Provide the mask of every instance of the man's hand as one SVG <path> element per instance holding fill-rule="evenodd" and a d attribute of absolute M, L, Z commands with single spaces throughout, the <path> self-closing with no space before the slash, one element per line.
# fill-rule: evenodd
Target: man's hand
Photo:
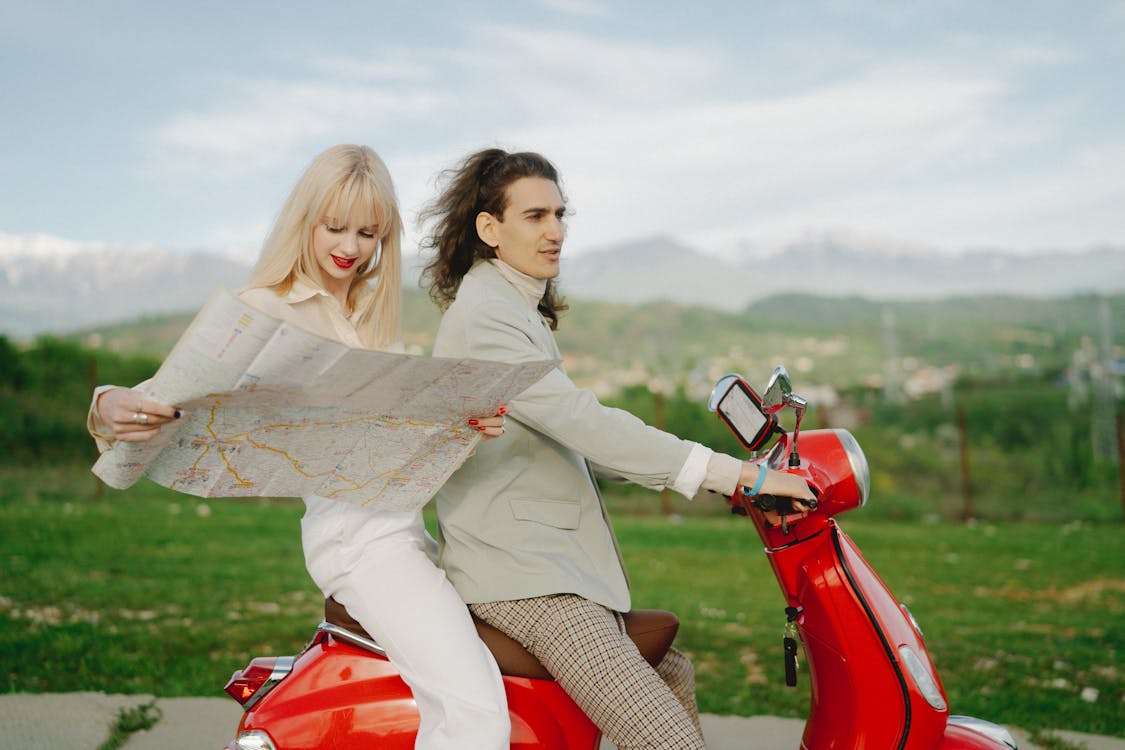
<path fill-rule="evenodd" d="M 788 497 L 794 499 L 793 508 L 800 513 L 809 512 L 810 506 L 803 501 L 815 501 L 815 495 L 805 480 L 797 475 L 768 469 L 762 464 L 743 462 L 742 471 L 740 477 L 740 486 L 750 488 L 756 485 L 761 481 L 757 494 Z M 759 472 L 765 472 L 765 476 L 761 477 Z"/>

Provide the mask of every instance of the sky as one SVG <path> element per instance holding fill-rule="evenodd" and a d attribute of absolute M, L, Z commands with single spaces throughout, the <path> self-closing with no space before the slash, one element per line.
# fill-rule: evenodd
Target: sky
<path fill-rule="evenodd" d="M 3 0 L 0 14 L 0 235 L 48 235 L 80 243 L 214 250 L 252 260 L 289 189 L 314 155 L 340 141 L 369 144 L 388 162 L 415 243 L 417 210 L 434 194 L 437 174 L 480 147 L 541 151 L 559 167 L 571 210 L 566 252 L 579 253 L 662 234 L 704 252 L 768 251 L 805 237 L 848 236 L 873 244 L 942 252 L 991 249 L 1019 254 L 1125 243 L 1125 0 L 945 0 L 618 2 L 599 0 L 301 2 L 216 0 L 157 2 Z"/>

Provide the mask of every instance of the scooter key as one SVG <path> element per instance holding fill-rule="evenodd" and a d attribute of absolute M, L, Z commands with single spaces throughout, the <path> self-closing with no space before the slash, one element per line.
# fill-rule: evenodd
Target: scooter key
<path fill-rule="evenodd" d="M 797 631 L 795 623 L 791 621 L 786 624 L 783 638 L 784 660 L 786 686 L 795 687 L 797 683 L 798 655 L 797 652 Z"/>

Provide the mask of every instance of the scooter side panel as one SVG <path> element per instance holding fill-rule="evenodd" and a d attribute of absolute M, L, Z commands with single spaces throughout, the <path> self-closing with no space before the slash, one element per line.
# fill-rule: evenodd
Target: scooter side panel
<path fill-rule="evenodd" d="M 928 671 L 940 694 L 942 701 L 947 704 L 945 693 L 921 636 L 912 624 L 891 592 L 863 557 L 858 548 L 843 532 L 838 531 L 838 540 L 847 567 L 860 589 L 891 649 L 891 656 L 905 680 L 909 702 L 909 736 L 903 750 L 932 750 L 937 747 L 945 731 L 949 713 L 948 708 L 936 709 L 927 702 L 902 660 L 898 650 L 904 646 L 912 650 Z"/>
<path fill-rule="evenodd" d="M 812 686 L 810 712 L 802 742 L 807 750 L 854 750 L 859 747 L 892 750 L 898 747 L 902 737 L 905 714 L 902 690 L 880 642 L 840 565 L 829 534 L 825 533 L 806 543 L 772 553 L 778 558 L 774 564 L 795 571 L 791 578 L 794 589 L 792 596 L 803 610 L 797 621 L 804 643 Z"/>
<path fill-rule="evenodd" d="M 240 729 L 260 729 L 268 732 L 280 750 L 321 750 L 363 747 L 377 747 L 387 750 L 413 750 L 419 716 L 410 690 L 386 659 L 329 639 L 313 646 L 298 658 L 290 675 L 243 717 Z"/>
<path fill-rule="evenodd" d="M 597 728 L 557 683 L 547 681 L 505 676 L 504 680 L 512 726 L 511 743 L 512 750 L 597 750 L 601 736 Z"/>
<path fill-rule="evenodd" d="M 329 637 L 313 645 L 298 658 L 290 674 L 243 717 L 238 731 L 256 729 L 268 732 L 280 750 L 340 750 L 371 747 L 383 750 L 413 750 L 420 718 L 411 691 L 387 659 Z M 597 750 L 601 736 L 597 728 L 556 682 L 506 676 L 504 680 L 512 726 L 511 747 L 515 750 Z"/>

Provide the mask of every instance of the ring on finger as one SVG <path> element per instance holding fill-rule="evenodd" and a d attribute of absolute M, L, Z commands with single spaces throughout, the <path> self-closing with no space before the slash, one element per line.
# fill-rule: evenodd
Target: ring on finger
<path fill-rule="evenodd" d="M 141 411 L 137 411 L 134 416 L 133 421 L 137 424 L 144 425 L 148 423 L 148 415 Z"/>

